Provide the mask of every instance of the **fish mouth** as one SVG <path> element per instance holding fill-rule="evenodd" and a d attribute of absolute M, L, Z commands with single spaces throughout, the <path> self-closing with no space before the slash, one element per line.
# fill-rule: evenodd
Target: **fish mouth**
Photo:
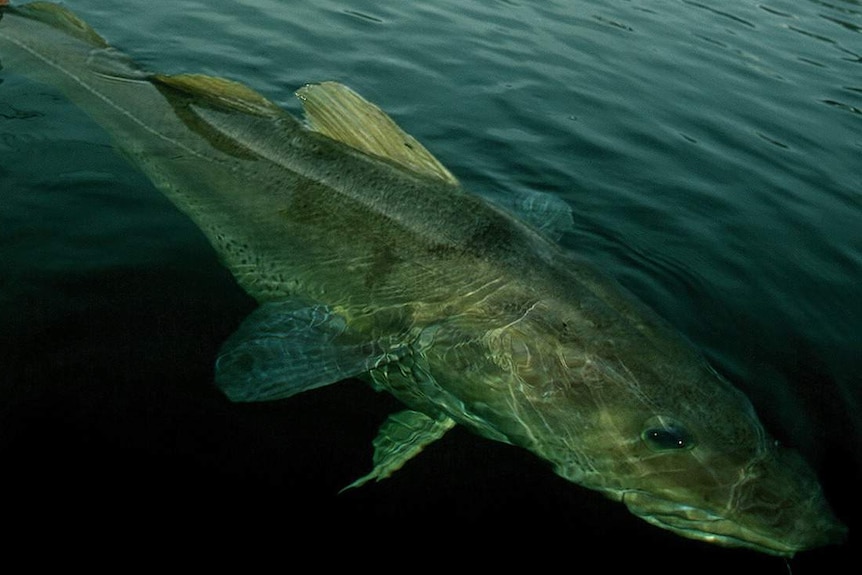
<path fill-rule="evenodd" d="M 749 526 L 743 523 L 707 510 L 687 505 L 640 491 L 627 491 L 622 494 L 622 500 L 631 512 L 651 524 L 673 532 L 680 536 L 726 547 L 745 548 L 776 556 L 791 557 L 798 551 L 831 543 L 841 542 L 846 533 L 846 528 L 839 523 L 833 522 L 818 529 L 813 528 L 800 533 L 778 533 L 764 526 Z"/>

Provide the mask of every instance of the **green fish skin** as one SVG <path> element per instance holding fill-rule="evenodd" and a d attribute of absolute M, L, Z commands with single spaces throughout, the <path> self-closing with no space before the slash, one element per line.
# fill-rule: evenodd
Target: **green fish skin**
<path fill-rule="evenodd" d="M 450 172 L 379 109 L 339 83 L 312 84 L 297 92 L 307 116 L 303 124 L 251 89 L 229 80 L 199 75 L 165 76 L 142 70 L 71 12 L 52 3 L 35 3 L 5 9 L 0 25 L 0 53 L 5 73 L 23 74 L 57 87 L 107 131 L 123 154 L 201 229 L 237 282 L 261 304 L 224 346 L 216 362 L 215 381 L 233 401 L 259 401 L 283 398 L 355 376 L 398 397 L 409 409 L 389 418 L 375 442 L 374 469 L 352 485 L 385 478 L 454 425 L 463 425 L 483 437 L 520 446 L 546 461 L 560 476 L 619 501 L 648 522 L 690 538 L 782 556 L 842 540 L 846 531 L 828 507 L 813 472 L 795 453 L 777 446 L 762 426 L 747 398 L 716 373 L 669 325 L 610 280 L 553 241 L 571 218 L 559 201 L 539 195 L 497 203 L 465 191 Z"/>

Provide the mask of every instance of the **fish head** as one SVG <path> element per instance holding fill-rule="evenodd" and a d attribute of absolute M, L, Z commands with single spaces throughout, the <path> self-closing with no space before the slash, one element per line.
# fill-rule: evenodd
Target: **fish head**
<path fill-rule="evenodd" d="M 586 379 L 582 360 L 576 388 L 571 406 L 578 429 L 569 431 L 569 442 L 574 457 L 558 459 L 557 473 L 624 503 L 631 512 L 650 523 L 685 537 L 729 547 L 742 547 L 777 556 L 791 556 L 798 551 L 841 541 L 846 531 L 829 507 L 814 472 L 797 453 L 776 443 L 766 432 L 747 397 L 709 367 L 699 355 L 672 358 L 671 363 L 649 356 L 621 361 L 618 347 L 612 355 L 594 356 Z"/>
<path fill-rule="evenodd" d="M 846 533 L 844 526 L 836 519 L 823 496 L 815 475 L 798 454 L 788 449 L 778 448 L 745 462 L 719 456 L 692 461 L 682 461 L 678 467 L 665 467 L 672 470 L 662 472 L 659 466 L 651 466 L 651 473 L 668 475 L 660 480 L 645 480 L 635 487 L 615 492 L 631 512 L 650 523 L 685 537 L 725 546 L 747 548 L 773 555 L 790 557 L 799 551 L 842 541 Z M 726 472 L 718 474 L 709 471 L 720 467 Z M 682 458 L 696 458 L 695 453 Z"/>

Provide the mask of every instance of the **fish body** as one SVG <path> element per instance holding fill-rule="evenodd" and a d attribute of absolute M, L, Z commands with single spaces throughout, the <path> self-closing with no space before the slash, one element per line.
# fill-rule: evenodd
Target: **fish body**
<path fill-rule="evenodd" d="M 54 4 L 34 3 L 6 10 L 0 25 L 0 54 L 4 67 L 56 86 L 107 130 L 118 148 L 182 211 L 196 223 L 241 286 L 261 304 L 221 349 L 215 368 L 216 382 L 233 401 L 271 401 L 355 376 L 393 394 L 410 409 L 390 416 L 375 441 L 374 470 L 351 485 L 385 478 L 457 423 L 486 438 L 523 447 L 549 463 L 560 476 L 622 502 L 644 520 L 687 537 L 782 555 L 840 540 L 845 530 L 830 511 L 812 471 L 797 455 L 774 444 L 745 396 L 713 370 L 687 341 L 619 285 L 559 246 L 554 237 L 571 216 L 557 200 L 536 194 L 505 205 L 467 192 L 441 163 L 376 107 L 339 83 L 310 84 L 297 92 L 307 117 L 304 124 L 256 92 L 232 81 L 200 75 L 166 76 L 143 71 L 72 13 Z"/>

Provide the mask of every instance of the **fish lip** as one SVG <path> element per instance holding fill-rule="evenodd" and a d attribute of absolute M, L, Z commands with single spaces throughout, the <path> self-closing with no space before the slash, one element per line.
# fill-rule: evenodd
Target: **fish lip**
<path fill-rule="evenodd" d="M 674 515 L 638 515 L 651 524 L 687 538 L 727 547 L 738 548 L 745 548 L 772 555 L 791 558 L 798 550 L 794 547 L 780 544 L 774 541 L 770 541 L 771 545 L 766 544 L 767 539 L 763 539 L 764 543 L 758 543 L 743 537 L 717 533 L 709 530 L 694 528 L 690 523 L 685 526 L 678 525 Z M 715 519 L 716 522 L 730 523 L 726 520 Z"/>
<path fill-rule="evenodd" d="M 745 548 L 780 557 L 792 557 L 801 548 L 791 545 L 782 543 L 732 520 L 705 509 L 684 505 L 672 500 L 641 491 L 623 491 L 621 499 L 632 513 L 651 524 L 670 531 L 680 536 L 726 547 Z M 730 530 L 736 531 L 739 535 L 731 534 Z"/>

